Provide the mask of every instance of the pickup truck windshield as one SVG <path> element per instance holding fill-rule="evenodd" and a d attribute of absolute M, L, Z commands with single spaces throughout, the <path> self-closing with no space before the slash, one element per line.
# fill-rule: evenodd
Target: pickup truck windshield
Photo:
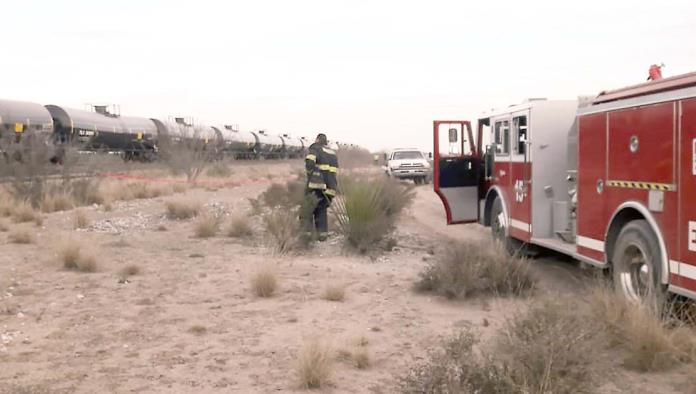
<path fill-rule="evenodd" d="M 392 156 L 392 160 L 416 159 L 423 159 L 421 152 L 417 151 L 405 151 L 401 152 L 394 152 Z"/>

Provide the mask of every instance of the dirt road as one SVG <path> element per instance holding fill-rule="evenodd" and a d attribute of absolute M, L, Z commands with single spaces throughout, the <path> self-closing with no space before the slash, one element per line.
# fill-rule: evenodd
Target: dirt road
<path fill-rule="evenodd" d="M 401 221 L 397 234 L 398 248 L 374 259 L 344 253 L 336 241 L 329 241 L 302 255 L 275 256 L 263 236 L 258 218 L 254 219 L 256 234 L 251 240 L 238 240 L 220 235 L 204 240 L 193 237 L 193 220 L 171 221 L 164 214 L 164 202 L 177 196 L 117 203 L 109 213 L 96 206 L 87 209 L 92 224 L 86 230 L 72 230 L 72 212 L 48 214 L 33 245 L 10 245 L 4 232 L 0 237 L 0 392 L 52 393 L 139 392 L 185 393 L 218 392 L 261 393 L 297 391 L 293 368 L 298 350 L 305 340 L 317 337 L 337 350 L 353 350 L 358 342 L 366 342 L 372 363 L 365 371 L 336 360 L 328 393 L 394 393 L 398 377 L 443 338 L 464 327 L 473 327 L 487 340 L 513 312 L 527 304 L 525 300 L 493 299 L 453 302 L 412 292 L 411 286 L 429 257 L 428 250 L 440 247 L 444 236 L 455 239 L 488 237 L 488 232 L 476 225 L 445 227 L 441 204 L 428 185 L 418 188 L 415 204 Z M 247 198 L 256 197 L 270 181 L 219 190 L 191 189 L 185 196 L 205 203 L 205 209 L 227 215 L 250 212 Z M 95 274 L 65 271 L 56 259 L 57 245 L 66 239 L 83 242 L 96 252 L 99 268 Z M 273 264 L 280 280 L 280 292 L 270 299 L 253 296 L 249 278 L 264 264 Z M 581 275 L 578 270 L 547 258 L 537 262 L 538 271 L 567 292 Z M 342 302 L 325 301 L 319 297 L 328 284 L 346 285 L 346 299 Z M 266 164 L 263 170 L 280 178 L 291 174 L 293 166 Z M 117 273 L 128 264 L 137 264 L 141 272 L 123 282 Z"/>

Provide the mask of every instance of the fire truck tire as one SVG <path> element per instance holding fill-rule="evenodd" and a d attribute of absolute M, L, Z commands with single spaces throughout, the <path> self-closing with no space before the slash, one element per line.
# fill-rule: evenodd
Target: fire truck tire
<path fill-rule="evenodd" d="M 613 265 L 613 278 L 615 289 L 630 301 L 642 301 L 655 302 L 655 305 L 660 305 L 666 294 L 666 287 L 660 282 L 662 267 L 660 260 L 660 249 L 658 240 L 647 221 L 643 220 L 634 220 L 625 225 L 619 234 L 614 249 L 612 261 Z"/>
<path fill-rule="evenodd" d="M 490 216 L 491 220 L 490 224 L 493 239 L 501 244 L 505 250 L 507 252 L 512 255 L 522 252 L 522 243 L 512 238 L 507 234 L 507 230 L 505 227 L 504 220 L 501 220 L 504 214 L 502 200 L 500 197 L 496 197 L 491 207 L 491 211 Z"/>

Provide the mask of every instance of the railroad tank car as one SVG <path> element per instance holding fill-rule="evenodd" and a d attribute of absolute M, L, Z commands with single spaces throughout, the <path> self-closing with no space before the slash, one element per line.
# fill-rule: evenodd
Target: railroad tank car
<path fill-rule="evenodd" d="M 288 134 L 282 134 L 281 138 L 283 139 L 284 143 L 284 149 L 283 153 L 285 157 L 291 158 L 295 158 L 301 156 L 304 149 L 304 141 L 300 138 L 293 137 Z"/>
<path fill-rule="evenodd" d="M 123 117 L 108 113 L 105 108 L 98 106 L 95 112 L 87 111 L 54 105 L 45 105 L 53 120 L 55 139 L 63 143 L 68 142 L 76 144 L 82 149 L 102 151 L 121 152 L 128 158 L 147 155 L 153 153 L 156 149 L 157 126 L 151 119 L 135 117 Z"/>
<path fill-rule="evenodd" d="M 53 120 L 50 113 L 45 107 L 37 103 L 9 100 L 0 100 L 0 140 L 11 141 L 14 143 L 20 142 L 24 136 L 31 135 L 38 136 L 42 139 L 47 142 L 51 141 L 54 129 Z"/>
<path fill-rule="evenodd" d="M 266 158 L 276 158 L 281 156 L 284 148 L 284 144 L 283 140 L 280 136 L 267 134 L 265 130 L 262 130 L 252 133 L 257 137 L 258 141 L 256 151 L 257 155 Z"/>
<path fill-rule="evenodd" d="M 256 149 L 259 142 L 257 137 L 254 133 L 246 131 L 241 131 L 231 125 L 224 125 L 222 126 L 215 126 L 222 136 L 223 142 L 223 150 L 226 154 L 230 154 L 235 158 L 253 158 L 256 154 Z"/>

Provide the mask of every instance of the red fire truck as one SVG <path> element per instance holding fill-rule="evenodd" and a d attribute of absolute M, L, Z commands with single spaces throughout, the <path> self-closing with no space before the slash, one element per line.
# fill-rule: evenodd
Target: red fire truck
<path fill-rule="evenodd" d="M 529 248 L 551 249 L 600 268 L 611 268 L 616 288 L 630 299 L 658 299 L 670 292 L 696 299 L 696 72 L 602 93 L 593 98 L 563 101 L 534 99 L 485 114 L 478 121 L 474 132 L 469 121 L 434 121 L 434 188 L 444 204 L 448 224 L 478 222 L 491 228 L 492 234 L 510 250 Z"/>

